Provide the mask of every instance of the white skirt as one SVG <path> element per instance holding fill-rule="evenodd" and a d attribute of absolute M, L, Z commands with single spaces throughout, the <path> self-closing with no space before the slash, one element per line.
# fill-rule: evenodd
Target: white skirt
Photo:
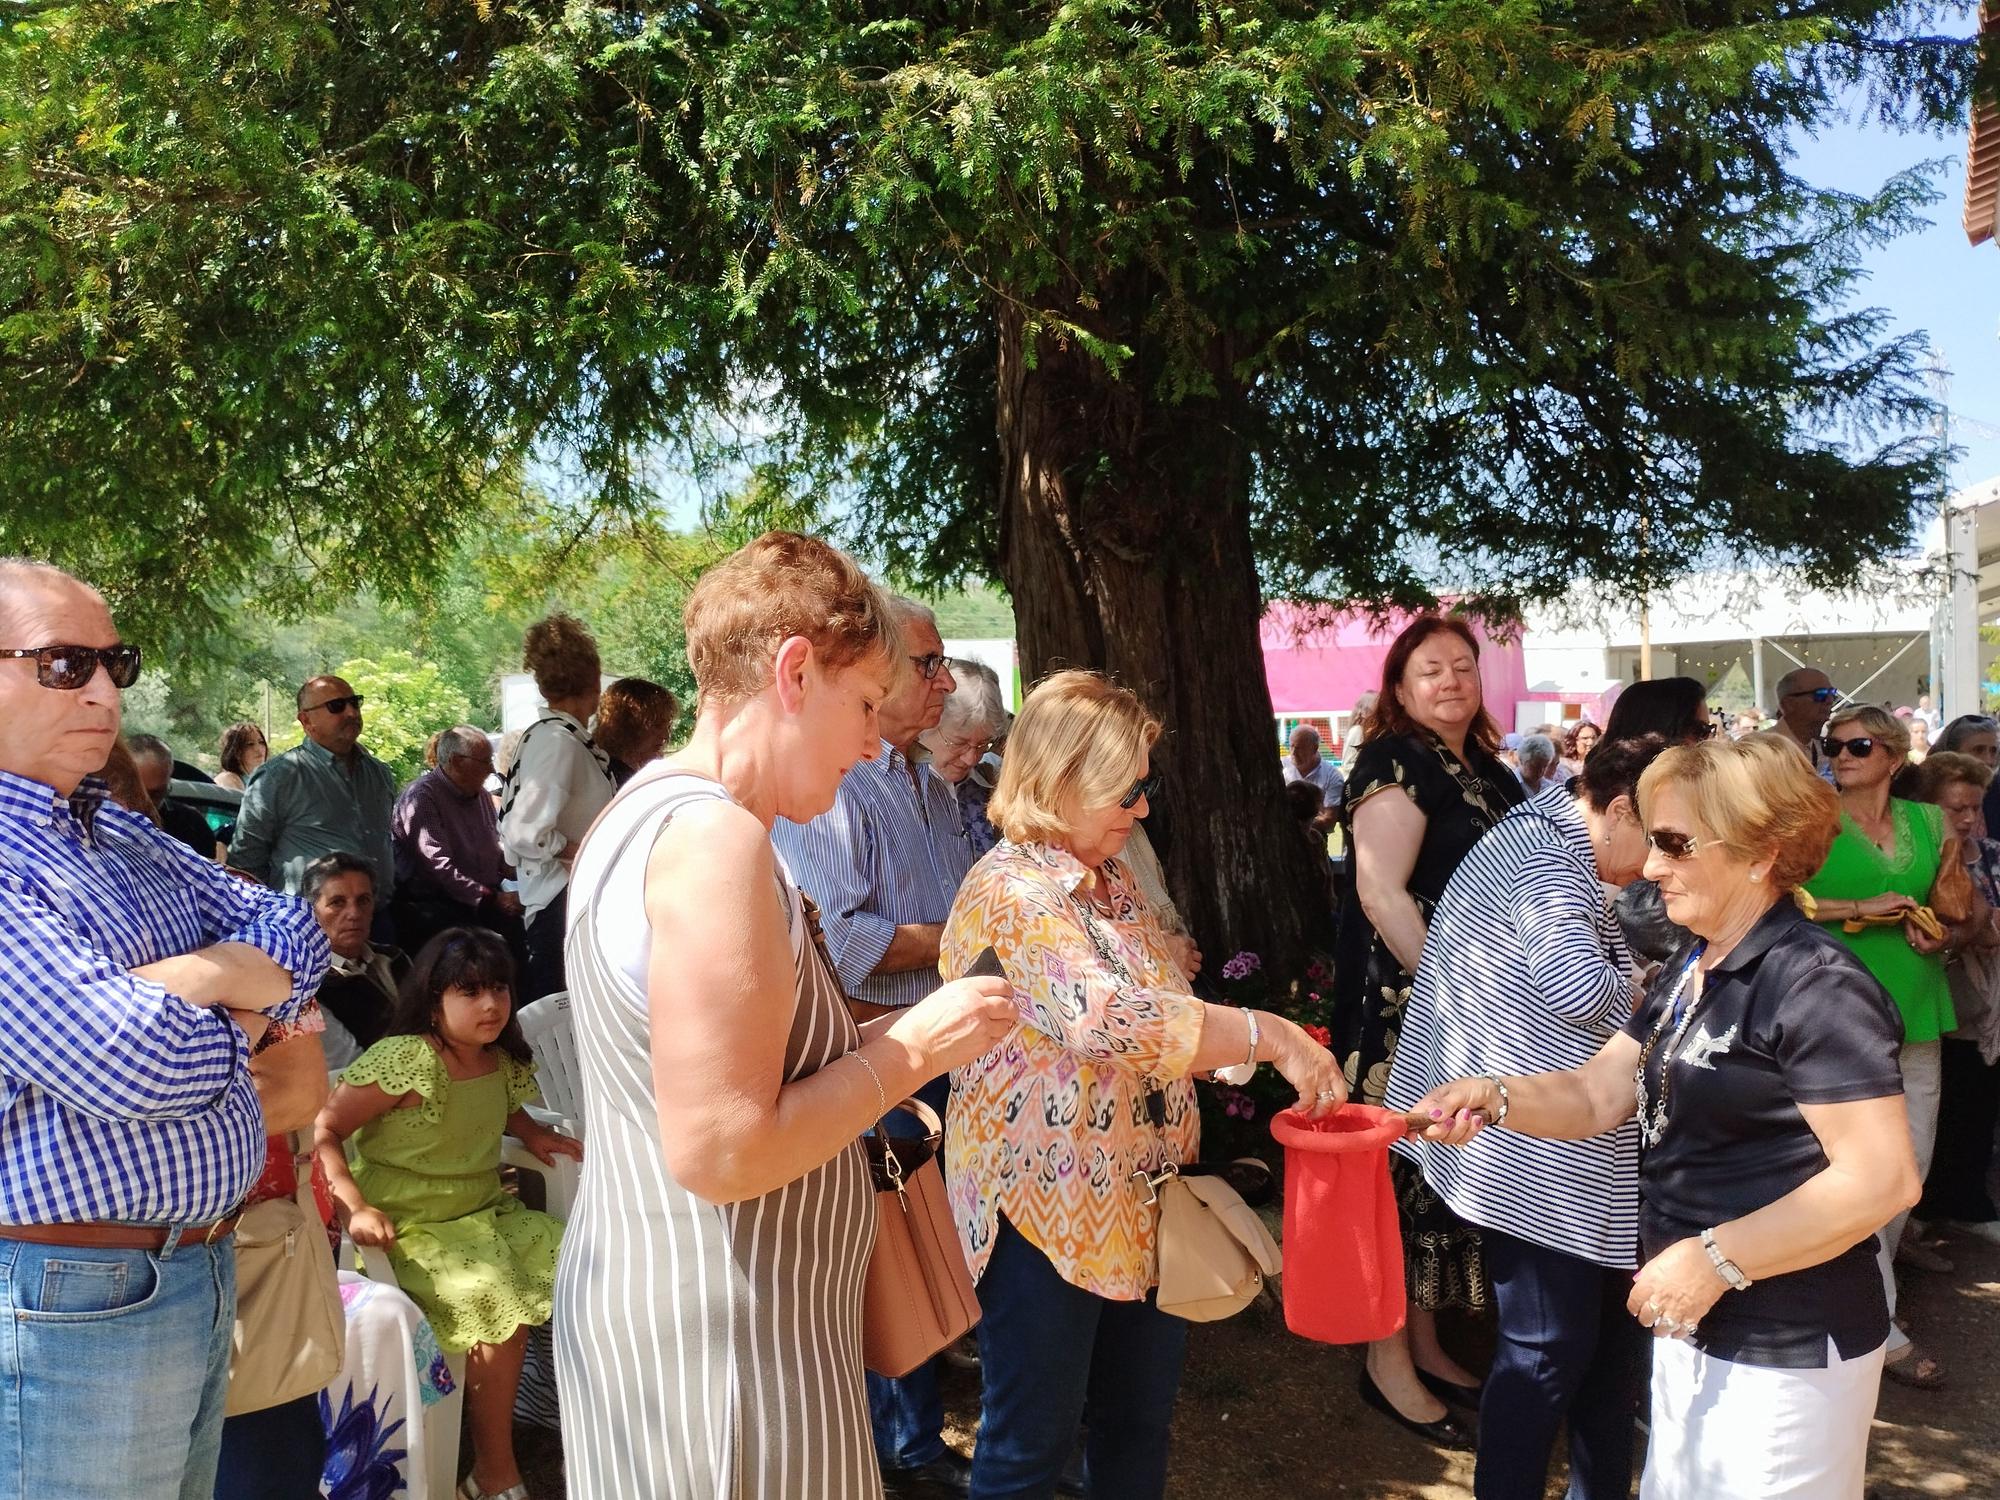
<path fill-rule="evenodd" d="M 1771 1368 L 1711 1358 L 1682 1340 L 1655 1340 L 1651 1393 L 1651 1432 L 1639 1500 L 1862 1500 L 1868 1437 L 1878 1395 L 1884 1348 L 1843 1361 L 1830 1342 L 1826 1369 Z"/>

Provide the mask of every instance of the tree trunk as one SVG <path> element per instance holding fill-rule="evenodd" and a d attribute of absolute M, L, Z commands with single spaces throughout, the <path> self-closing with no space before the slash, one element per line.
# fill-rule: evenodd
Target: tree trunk
<path fill-rule="evenodd" d="M 1017 310 L 1001 313 L 997 417 L 1002 464 L 1001 571 L 1013 601 L 1024 681 L 1067 667 L 1099 668 L 1139 694 L 1166 726 L 1153 765 L 1166 775 L 1167 880 L 1214 972 L 1236 950 L 1255 950 L 1280 979 L 1297 975 L 1310 948 L 1330 947 L 1323 879 L 1283 795 L 1275 726 L 1258 635 L 1262 606 L 1250 536 L 1250 461 L 1232 416 L 1241 399 L 1227 342 L 1218 339 L 1212 358 L 1216 394 L 1169 405 L 1152 399 L 1147 371 L 1129 368 L 1116 378 L 1088 353 L 1044 336 L 1030 357 Z"/>

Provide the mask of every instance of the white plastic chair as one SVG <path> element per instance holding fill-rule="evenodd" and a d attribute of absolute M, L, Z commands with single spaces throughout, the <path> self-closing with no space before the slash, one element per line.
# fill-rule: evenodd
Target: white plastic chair
<path fill-rule="evenodd" d="M 519 1014 L 522 1031 L 534 1053 L 542 1103 L 527 1105 L 530 1114 L 544 1125 L 583 1140 L 584 1126 L 581 1110 L 581 1081 L 567 992 L 556 992 L 523 1007 Z M 536 1172 L 544 1178 L 546 1211 L 564 1221 L 570 1216 L 580 1183 L 580 1164 L 560 1156 L 553 1167 L 545 1166 L 512 1137 L 503 1139 L 503 1162 Z"/>
<path fill-rule="evenodd" d="M 446 1352 L 444 1356 L 454 1384 L 450 1395 L 423 1409 L 421 1425 L 412 1422 L 404 1443 L 410 1454 L 411 1492 L 408 1500 L 450 1500 L 457 1495 L 459 1457 L 467 1361 L 464 1352 Z M 378 1247 L 356 1247 L 350 1238 L 342 1236 L 341 1266 L 353 1266 L 357 1252 L 365 1278 L 385 1285 L 399 1286 L 385 1251 Z"/>

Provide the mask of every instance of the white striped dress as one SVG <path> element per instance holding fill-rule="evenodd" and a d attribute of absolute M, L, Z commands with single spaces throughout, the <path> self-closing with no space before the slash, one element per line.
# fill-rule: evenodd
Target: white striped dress
<path fill-rule="evenodd" d="M 577 1207 L 567 1225 L 556 1285 L 556 1351 L 563 1406 L 567 1489 L 572 1500 L 874 1500 L 882 1494 L 863 1385 L 860 1314 L 862 1284 L 875 1232 L 875 1199 L 858 1142 L 798 1180 L 762 1198 L 712 1205 L 676 1184 L 664 1160 L 650 1054 L 642 890 L 650 848 L 679 807 L 728 795 L 716 782 L 661 765 L 630 782 L 587 841 L 573 871 L 567 957 L 588 1140 Z M 808 1075 L 859 1045 L 836 982 L 815 949 L 806 908 L 790 878 L 781 877 L 797 976 L 797 1006 L 786 1050 L 785 1081 Z"/>
<path fill-rule="evenodd" d="M 1576 1068 L 1590 1060 L 1631 1017 L 1630 956 L 1598 878 L 1588 830 L 1567 787 L 1555 787 L 1510 810 L 1460 862 L 1431 920 L 1386 1091 L 1385 1107 L 1401 1111 L 1444 1082 L 1490 1072 L 1510 1076 Z M 1632 1268 L 1638 1252 L 1637 1124 L 1629 1120 L 1611 1133 L 1576 1141 L 1542 1140 L 1504 1129 L 1486 1130 L 1464 1149 L 1420 1141 L 1398 1142 L 1396 1149 L 1420 1161 L 1427 1184 L 1461 1219 L 1609 1267 Z"/>

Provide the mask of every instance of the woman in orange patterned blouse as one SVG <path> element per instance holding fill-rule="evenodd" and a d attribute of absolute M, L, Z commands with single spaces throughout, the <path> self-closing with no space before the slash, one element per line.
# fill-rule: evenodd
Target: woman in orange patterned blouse
<path fill-rule="evenodd" d="M 940 973 L 963 976 L 987 946 L 997 950 L 1023 1023 L 995 1050 L 954 1074 L 945 1162 L 957 1224 L 981 1296 L 982 1421 L 970 1479 L 973 1500 L 1051 1494 L 1081 1421 L 1092 1494 L 1139 1500 L 1164 1493 L 1168 1431 L 1184 1352 L 1186 1323 L 1156 1308 L 1158 1207 L 1136 1177 L 1197 1156 L 1199 1123 L 1190 1074 L 1271 1061 L 1299 1091 L 1301 1109 L 1323 1114 L 1346 1094 L 1334 1058 L 1295 1025 L 1272 1014 L 1203 1004 L 1174 963 L 1162 931 L 1118 856 L 1158 787 L 1149 759 L 1161 726 L 1133 694 L 1090 672 L 1068 671 L 1045 680 L 1025 700 L 988 812 L 1004 839 L 976 865 L 957 893 L 942 941 Z"/>

